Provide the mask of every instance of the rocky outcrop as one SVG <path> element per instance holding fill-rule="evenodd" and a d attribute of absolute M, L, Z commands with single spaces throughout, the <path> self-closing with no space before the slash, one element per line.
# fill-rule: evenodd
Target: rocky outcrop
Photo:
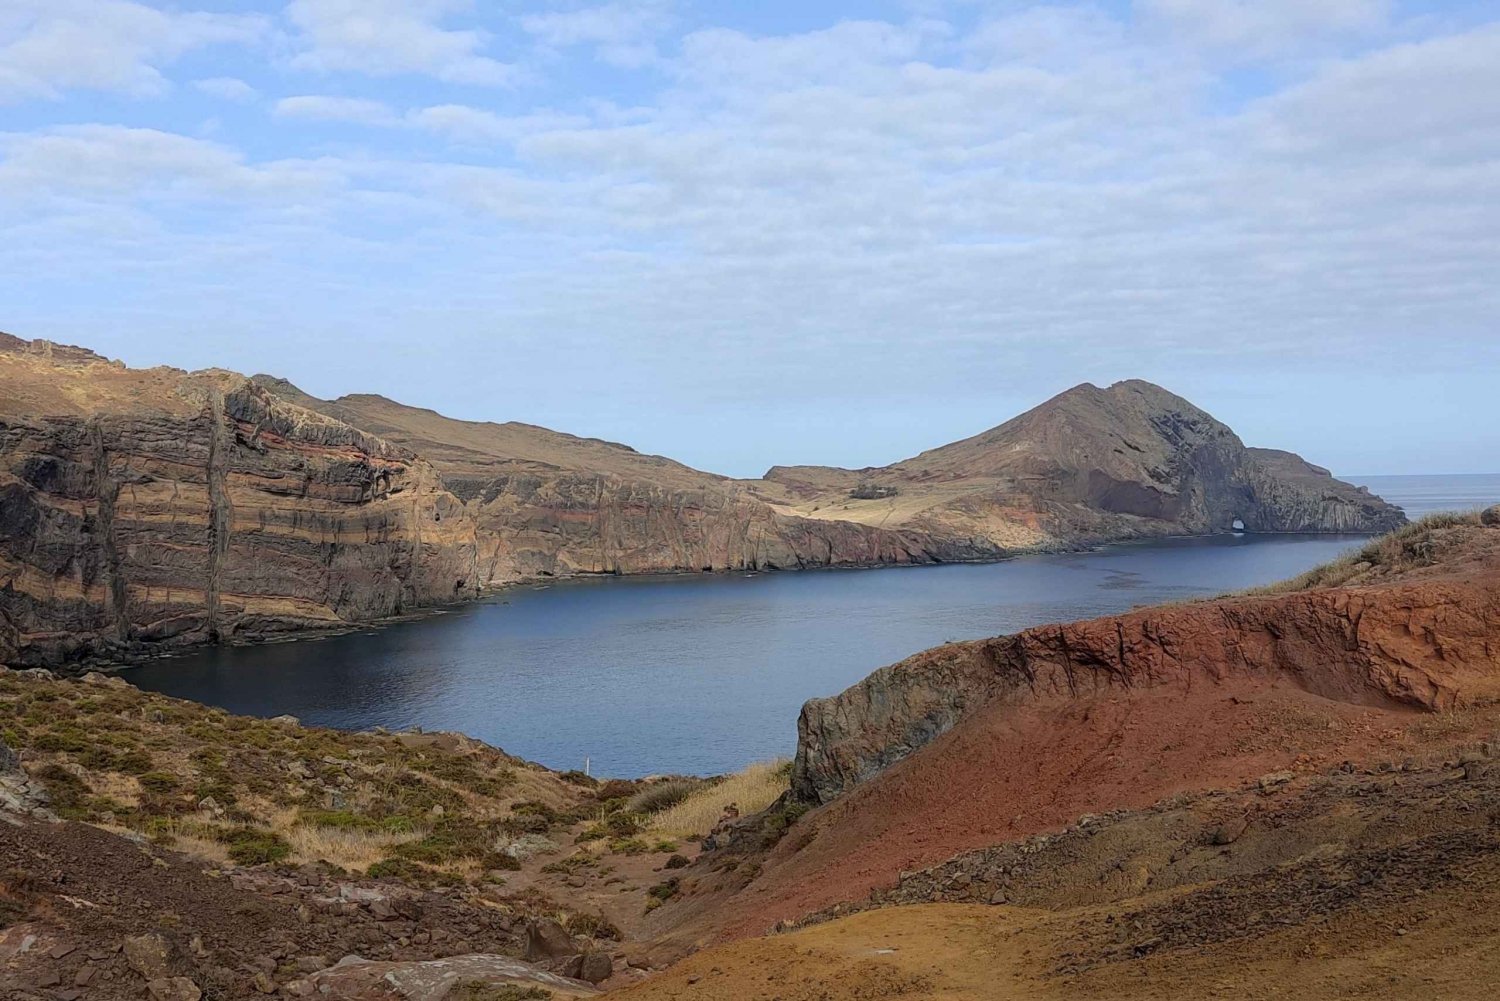
<path fill-rule="evenodd" d="M 282 401 L 231 372 L 129 371 L 78 349 L 62 353 L 22 342 L 0 345 L 0 374 L 8 387 L 0 427 L 0 660 L 23 664 L 55 663 L 83 657 L 370 619 L 477 593 L 474 523 L 427 463 L 403 449 L 340 422 Z"/>
<path fill-rule="evenodd" d="M 1288 452 L 1247 448 L 1230 428 L 1189 402 L 1149 383 L 1132 379 L 1102 389 L 1085 383 L 998 427 L 889 466 L 852 471 L 818 467 L 777 467 L 768 472 L 758 491 L 788 512 L 813 517 L 857 520 L 948 538 L 969 538 L 1006 548 L 1091 543 L 1129 538 L 1206 534 L 1240 529 L 1252 532 L 1385 532 L 1405 522 L 1402 511 Z"/>
<path fill-rule="evenodd" d="M 782 469 L 758 484 L 735 481 L 613 443 L 525 425 L 464 422 L 367 394 L 320 401 L 280 379 L 218 371 L 132 370 L 85 350 L 0 337 L 0 659 L 40 664 L 369 620 L 478 594 L 483 589 L 533 577 L 892 565 L 994 559 L 1022 549 L 1068 548 L 1110 540 L 1244 528 L 1253 531 L 1379 531 L 1402 521 L 1401 512 L 1287 453 L 1247 450 L 1228 428 L 1181 399 L 1146 383 L 1080 387 L 992 431 L 878 471 Z"/>
<path fill-rule="evenodd" d="M 1441 542 L 1463 573 L 1443 576 L 1434 568 L 1367 587 L 1333 588 L 1160 607 L 1114 617 L 1033 629 L 1009 636 L 941 647 L 876 672 L 836 697 L 811 701 L 802 708 L 793 777 L 793 793 L 808 803 L 826 803 L 918 750 L 984 708 L 990 715 L 1007 706 L 1019 714 L 1042 706 L 1153 689 L 1192 689 L 1244 678 L 1291 685 L 1336 702 L 1445 710 L 1500 696 L 1500 672 L 1495 671 L 1495 636 L 1500 633 L 1500 531 L 1476 526 L 1453 529 L 1467 538 Z"/>
<path fill-rule="evenodd" d="M 1245 529 L 1256 532 L 1342 532 L 1359 533 L 1390 530 L 1399 526 L 1403 520 L 1396 509 L 1367 490 L 1335 479 L 1328 470 L 1310 463 L 1291 452 L 1250 447 L 1244 473 L 1249 495 L 1256 502 L 1245 509 Z"/>
<path fill-rule="evenodd" d="M 479 526 L 481 580 L 492 585 L 542 575 L 660 573 L 914 564 L 997 558 L 1005 551 L 991 542 L 916 530 L 894 530 L 846 521 L 809 519 L 778 512 L 737 481 L 607 441 L 573 436 L 526 424 L 459 421 L 367 393 L 322 401 L 279 379 L 257 375 L 255 382 L 284 398 L 404 446 L 434 462 L 446 487 L 464 502 Z"/>

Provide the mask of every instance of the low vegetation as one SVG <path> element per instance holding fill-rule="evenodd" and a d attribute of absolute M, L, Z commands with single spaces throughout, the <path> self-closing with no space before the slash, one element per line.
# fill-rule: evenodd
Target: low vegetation
<path fill-rule="evenodd" d="M 651 818 L 646 828 L 655 835 L 684 839 L 705 837 L 713 830 L 729 805 L 733 804 L 743 816 L 766 809 L 789 789 L 791 763 L 787 758 L 753 764 L 742 771 L 717 782 L 706 783 L 674 805 Z"/>
<path fill-rule="evenodd" d="M 1470 532 L 1481 527 L 1480 512 L 1431 514 L 1380 537 L 1334 561 L 1312 569 L 1292 579 L 1243 592 L 1249 594 L 1281 594 L 1317 588 L 1337 587 L 1436 564 L 1464 540 Z"/>
<path fill-rule="evenodd" d="M 486 879 L 492 872 L 519 867 L 507 846 L 577 822 L 597 807 L 589 789 L 477 742 L 452 734 L 347 733 L 250 718 L 142 692 L 122 680 L 94 676 L 86 683 L 41 680 L 0 670 L 0 741 L 25 753 L 27 768 L 48 790 L 51 808 L 62 817 L 140 833 L 160 843 L 217 861 L 243 864 L 326 862 L 347 871 L 392 876 L 424 884 Z"/>
<path fill-rule="evenodd" d="M 895 497 L 900 493 L 899 488 L 893 485 L 882 485 L 865 482 L 861 482 L 849 491 L 847 496 L 851 499 L 864 500 L 885 499 Z"/>

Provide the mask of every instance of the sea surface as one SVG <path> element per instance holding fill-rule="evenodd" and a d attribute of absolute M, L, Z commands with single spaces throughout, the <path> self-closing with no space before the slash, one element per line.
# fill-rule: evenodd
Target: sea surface
<path fill-rule="evenodd" d="M 211 648 L 133 669 L 125 676 L 141 687 L 258 716 L 295 715 L 307 723 L 354 729 L 374 727 L 458 730 L 557 769 L 590 767 L 593 774 L 628 777 L 665 772 L 711 774 L 735 770 L 750 762 L 790 754 L 795 745 L 795 718 L 804 699 L 837 693 L 878 667 L 945 641 L 994 636 L 1035 625 L 1121 612 L 1136 606 L 1210 595 L 1284 579 L 1333 558 L 1364 540 L 1357 536 L 1226 536 L 1113 546 L 1091 553 L 1026 557 L 984 565 L 583 580 L 520 588 L 428 617 L 328 638 L 245 647 Z M 1417 516 L 1434 510 L 1469 509 L 1500 501 L 1500 476 L 1353 478 Z"/>

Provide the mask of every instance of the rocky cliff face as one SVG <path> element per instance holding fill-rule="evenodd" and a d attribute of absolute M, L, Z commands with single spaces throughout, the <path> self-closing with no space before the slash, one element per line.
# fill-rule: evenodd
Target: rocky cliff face
<path fill-rule="evenodd" d="M 1149 383 L 1133 380 L 1106 387 L 1081 385 L 996 428 L 889 466 L 855 471 L 813 467 L 774 467 L 759 491 L 785 511 L 811 517 L 850 519 L 947 538 L 970 538 L 1002 547 L 1064 545 L 1141 537 L 1222 532 L 1238 527 L 1253 532 L 1385 532 L 1405 522 L 1400 510 L 1290 453 L 1247 448 L 1229 427 L 1187 401 Z"/>
<path fill-rule="evenodd" d="M 889 565 L 995 558 L 1004 550 L 987 542 L 913 530 L 895 531 L 852 522 L 807 519 L 777 512 L 739 482 L 610 442 L 573 436 L 529 425 L 459 421 L 373 395 L 353 395 L 330 401 L 314 399 L 283 380 L 257 377 L 256 382 L 304 406 L 398 443 L 433 461 L 445 484 L 471 511 L 480 529 L 480 577 L 486 585 L 541 575 L 657 573 Z"/>
<path fill-rule="evenodd" d="M 738 482 L 616 444 L 526 425 L 461 422 L 369 394 L 317 400 L 283 380 L 218 371 L 132 370 L 85 350 L 0 337 L 0 660 L 43 665 L 85 656 L 365 620 L 476 594 L 483 588 L 541 575 L 654 573 L 905 564 L 991 559 L 1025 548 L 1064 548 L 1116 539 L 1225 530 L 1238 520 L 1251 531 L 1378 531 L 1401 522 L 1401 512 L 1289 454 L 1247 450 L 1229 429 L 1181 399 L 1146 383 L 1080 387 L 993 431 L 877 471 L 779 469 L 770 481 Z"/>
<path fill-rule="evenodd" d="M 405 450 L 329 418 L 286 403 L 228 372 L 130 371 L 85 352 L 11 340 L 0 346 L 0 379 L 7 388 L 0 427 L 0 661 L 27 664 L 55 663 L 95 653 L 125 653 L 148 645 L 181 644 L 367 619 L 476 593 L 476 547 L 473 521 L 428 465 Z"/>
<path fill-rule="evenodd" d="M 1010 636 L 937 648 L 876 672 L 836 697 L 809 701 L 800 715 L 792 791 L 808 803 L 827 803 L 908 756 L 983 709 L 991 721 L 1008 712 L 1022 714 L 1042 706 L 1157 689 L 1191 689 L 1244 679 L 1293 683 L 1302 690 L 1339 703 L 1444 710 L 1500 696 L 1500 676 L 1494 672 L 1496 635 L 1500 635 L 1500 531 L 1474 521 L 1412 536 L 1394 550 L 1444 553 L 1443 565 L 1378 574 L 1365 586 L 1319 589 L 1162 607 L 1115 617 L 1032 629 Z"/>

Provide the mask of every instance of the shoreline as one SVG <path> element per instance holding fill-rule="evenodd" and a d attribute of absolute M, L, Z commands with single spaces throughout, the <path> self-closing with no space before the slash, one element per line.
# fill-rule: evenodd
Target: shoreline
<path fill-rule="evenodd" d="M 55 665 L 38 665 L 63 677 L 96 671 L 107 674 L 120 674 L 135 668 L 192 655 L 211 647 L 248 647 L 279 644 L 307 643 L 429 619 L 496 599 L 514 591 L 546 589 L 554 585 L 586 582 L 672 580 L 800 573 L 930 569 L 945 566 L 992 566 L 1028 557 L 1100 552 L 1112 548 L 1228 537 L 1264 538 L 1323 537 L 1375 538 L 1378 533 L 1336 532 L 1222 532 L 1142 536 L 1094 542 L 1015 549 L 998 556 L 968 559 L 828 565 L 750 569 L 655 571 L 628 573 L 605 571 L 576 571 L 561 575 L 539 574 L 487 587 L 474 597 L 420 608 L 381 618 L 283 630 L 270 633 L 234 636 L 214 642 L 206 640 L 170 646 L 148 647 L 119 657 L 96 657 Z"/>

